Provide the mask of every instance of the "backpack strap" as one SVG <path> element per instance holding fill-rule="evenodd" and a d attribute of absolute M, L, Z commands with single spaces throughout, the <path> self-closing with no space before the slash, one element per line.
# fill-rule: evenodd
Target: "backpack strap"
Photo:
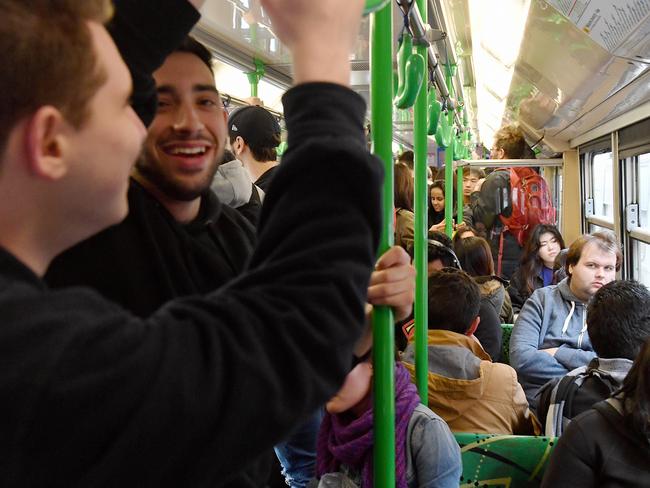
<path fill-rule="evenodd" d="M 497 259 L 497 268 L 496 272 L 498 276 L 501 276 L 502 270 L 503 253 L 504 243 L 504 233 L 508 227 L 504 226 L 501 230 L 500 236 L 499 239 L 499 249 Z"/>

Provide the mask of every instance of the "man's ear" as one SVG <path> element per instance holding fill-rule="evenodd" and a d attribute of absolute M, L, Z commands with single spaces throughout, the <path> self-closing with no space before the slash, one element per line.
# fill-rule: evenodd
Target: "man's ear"
<path fill-rule="evenodd" d="M 29 171 L 36 177 L 52 180 L 57 180 L 64 176 L 68 170 L 65 158 L 69 142 L 66 135 L 66 130 L 69 130 L 69 126 L 59 110 L 51 106 L 43 106 L 36 111 L 25 126 L 25 147 Z"/>
<path fill-rule="evenodd" d="M 480 316 L 476 316 L 474 320 L 472 322 L 469 328 L 464 335 L 468 336 L 472 336 L 475 332 L 477 329 L 480 322 Z"/>

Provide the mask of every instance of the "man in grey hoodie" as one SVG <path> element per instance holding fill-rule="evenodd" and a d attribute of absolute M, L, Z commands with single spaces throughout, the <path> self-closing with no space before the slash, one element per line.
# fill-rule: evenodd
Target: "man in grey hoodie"
<path fill-rule="evenodd" d="M 591 361 L 588 366 L 579 367 L 563 377 L 553 379 L 541 388 L 539 394 L 538 417 L 545 426 L 545 434 L 549 436 L 559 436 L 572 418 L 589 409 L 596 403 L 607 398 L 621 386 L 641 348 L 650 335 L 650 293 L 644 285 L 635 281 L 613 281 L 600 289 L 589 303 L 587 310 L 588 332 L 594 349 L 598 356 Z"/>
<path fill-rule="evenodd" d="M 602 231 L 580 237 L 571 245 L 567 255 L 566 266 L 567 277 L 558 284 L 536 290 L 525 303 L 515 323 L 510 341 L 510 361 L 517 374 L 532 408 L 537 408 L 537 393 L 540 387 L 553 378 L 560 377 L 577 368 L 588 364 L 595 356 L 587 331 L 585 307 L 591 298 L 601 287 L 614 280 L 622 260 L 621 249 L 613 233 L 609 231 Z"/>

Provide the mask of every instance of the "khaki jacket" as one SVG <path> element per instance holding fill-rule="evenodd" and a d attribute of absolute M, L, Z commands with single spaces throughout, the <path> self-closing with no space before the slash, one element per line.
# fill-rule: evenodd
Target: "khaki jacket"
<path fill-rule="evenodd" d="M 508 364 L 492 363 L 490 357 L 475 339 L 449 331 L 441 330 L 428 330 L 429 355 L 428 393 L 429 407 L 446 421 L 452 431 L 459 432 L 537 435 L 541 433 L 541 428 L 536 418 L 530 411 L 523 389 L 517 381 L 517 374 Z M 413 363 L 414 344 L 410 343 L 403 357 L 404 363 L 414 379 L 415 369 Z"/>

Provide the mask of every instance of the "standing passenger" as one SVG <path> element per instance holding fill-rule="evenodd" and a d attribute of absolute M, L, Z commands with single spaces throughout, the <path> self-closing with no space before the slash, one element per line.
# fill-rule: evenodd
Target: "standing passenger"
<path fill-rule="evenodd" d="M 406 164 L 402 163 L 397 163 L 394 167 L 394 195 L 395 217 L 395 244 L 400 246 L 407 250 L 413 246 L 414 238 L 414 216 L 413 209 L 414 187 L 413 174 Z"/>
<path fill-rule="evenodd" d="M 365 109 L 362 99 L 345 87 L 349 79 L 348 53 L 359 23 L 363 1 L 331 0 L 325 2 L 269 0 L 263 2 L 277 33 L 293 53 L 296 86 L 284 96 L 291 151 L 276 179 L 277 197 L 269 198 L 257 248 L 244 275 L 215 293 L 173 301 L 143 321 L 87 289 L 49 290 L 40 278 L 56 254 L 127 216 L 128 175 L 145 133 L 128 102 L 132 91 L 128 71 L 102 24 L 110 7 L 107 1 L 1 0 L 0 47 L 9 60 L 0 77 L 0 247 L 0 291 L 3 411 L 1 427 L 5 448 L 0 451 L 0 485 L 5 486 L 109 486 L 214 485 L 226 480 L 288 433 L 293 426 L 334 393 L 350 367 L 353 346 L 364 324 L 364 304 L 379 233 L 379 164 L 366 152 L 362 126 Z M 189 173 L 203 171 L 204 157 L 190 162 L 190 152 L 220 152 L 210 138 L 192 144 L 171 142 L 153 150 L 176 153 Z M 334 167 L 331 176 L 314 173 L 308 166 L 319 167 L 325 161 Z M 169 12 L 155 16 L 181 21 L 176 8 Z M 240 437 L 244 427 L 256 433 L 254 441 Z M 150 18 L 150 10 L 129 20 Z M 303 211 L 315 217 L 305 222 Z M 330 39 L 325 50 L 321 39 Z M 291 402 L 277 401 L 291 395 Z"/>

